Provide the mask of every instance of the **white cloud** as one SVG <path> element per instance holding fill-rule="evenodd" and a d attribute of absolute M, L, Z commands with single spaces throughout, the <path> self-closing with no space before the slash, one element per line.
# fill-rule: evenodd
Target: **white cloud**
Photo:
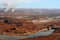
<path fill-rule="evenodd" d="M 42 1 L 44 0 L 0 0 L 2 2 L 8 2 L 19 3 L 29 3 L 34 2 L 32 3 Z"/>

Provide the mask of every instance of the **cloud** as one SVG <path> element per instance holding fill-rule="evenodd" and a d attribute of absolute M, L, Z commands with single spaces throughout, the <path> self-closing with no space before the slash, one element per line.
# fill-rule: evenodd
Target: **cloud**
<path fill-rule="evenodd" d="M 8 2 L 19 3 L 32 3 L 42 1 L 44 0 L 0 0 L 2 2 Z"/>

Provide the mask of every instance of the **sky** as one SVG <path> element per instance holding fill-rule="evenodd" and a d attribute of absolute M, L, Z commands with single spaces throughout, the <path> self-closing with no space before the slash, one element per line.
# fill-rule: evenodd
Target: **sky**
<path fill-rule="evenodd" d="M 59 8 L 60 10 L 60 0 L 0 0 L 0 4 L 3 2 L 9 2 L 14 3 L 15 7 L 18 8 Z M 4 7 L 0 5 L 0 8 Z"/>

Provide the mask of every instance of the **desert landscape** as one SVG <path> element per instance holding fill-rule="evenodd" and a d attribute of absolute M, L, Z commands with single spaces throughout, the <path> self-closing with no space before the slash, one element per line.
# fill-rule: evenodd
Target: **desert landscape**
<path fill-rule="evenodd" d="M 0 35 L 4 35 L 13 36 L 24 36 L 37 33 L 40 32 L 52 29 L 54 29 L 54 32 L 52 34 L 44 36 L 38 36 L 30 38 L 31 37 L 27 38 L 29 37 L 25 38 L 21 38 L 15 39 L 9 38 L 11 39 L 5 38 L 1 39 L 2 37 L 0 39 L 3 40 L 46 40 L 44 39 L 49 40 L 60 40 L 60 9 L 26 9 L 20 8 L 22 9 L 15 9 L 15 12 L 12 12 L 8 11 L 10 12 L 6 12 L 2 11 L 5 9 L 0 9 Z"/>

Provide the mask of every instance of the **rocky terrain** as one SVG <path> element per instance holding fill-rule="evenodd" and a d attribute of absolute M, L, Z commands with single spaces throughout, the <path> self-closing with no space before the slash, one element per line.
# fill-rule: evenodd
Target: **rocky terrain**
<path fill-rule="evenodd" d="M 35 22 L 37 23 L 32 22 L 33 19 L 15 19 L 13 20 L 9 20 L 1 21 L 0 24 L 0 34 L 8 35 L 15 36 L 27 35 L 40 31 L 38 30 L 46 29 L 46 31 L 48 26 L 50 26 L 45 23 L 41 23 Z"/>
<path fill-rule="evenodd" d="M 35 33 L 41 31 L 45 31 L 41 29 L 49 30 L 48 29 L 48 27 L 56 28 L 60 28 L 60 9 L 16 9 L 14 13 L 13 11 L 13 13 L 9 11 L 9 12 L 6 13 L 2 11 L 5 9 L 0 9 L 0 34 L 3 35 L 17 36 L 20 36 L 25 35 L 23 36 Z M 45 36 L 32 38 L 27 39 L 29 38 L 23 39 L 19 39 L 22 40 L 45 40 L 43 39 L 50 40 L 55 40 L 56 36 L 60 36 L 60 30 L 56 30 L 54 33 L 48 36 Z M 58 16 L 58 17 L 57 18 L 57 16 Z M 59 39 L 58 38 L 58 40 L 59 40 Z"/>

